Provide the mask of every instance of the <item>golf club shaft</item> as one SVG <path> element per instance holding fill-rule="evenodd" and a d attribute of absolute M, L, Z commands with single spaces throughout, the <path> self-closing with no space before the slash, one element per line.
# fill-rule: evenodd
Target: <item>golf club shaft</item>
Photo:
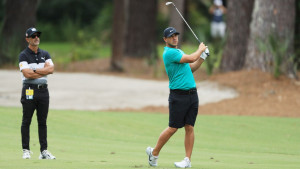
<path fill-rule="evenodd" d="M 195 38 L 196 38 L 200 45 L 201 42 L 191 28 L 182 15 L 173 2 L 167 2 L 166 5 L 168 5 L 172 4 L 181 17 L 188 27 L 193 34 Z M 207 47 L 204 52 L 207 56 L 211 55 L 209 54 L 209 50 L 208 47 Z"/>
<path fill-rule="evenodd" d="M 174 4 L 175 3 L 172 3 L 175 8 L 179 14 L 186 24 L 193 34 L 199 43 L 202 43 L 200 41 L 191 28 L 184 18 L 180 12 Z"/>

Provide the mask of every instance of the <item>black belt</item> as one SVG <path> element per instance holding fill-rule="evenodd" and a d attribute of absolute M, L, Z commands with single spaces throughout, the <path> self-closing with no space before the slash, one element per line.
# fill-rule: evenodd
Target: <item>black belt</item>
<path fill-rule="evenodd" d="M 23 87 L 28 88 L 29 87 L 35 89 L 46 89 L 48 85 L 46 84 L 28 84 L 24 83 L 23 86 Z"/>
<path fill-rule="evenodd" d="M 197 93 L 197 89 L 195 87 L 194 89 L 186 90 L 174 89 L 170 89 L 171 94 L 172 92 L 178 94 L 183 95 L 187 95 L 196 94 Z"/>

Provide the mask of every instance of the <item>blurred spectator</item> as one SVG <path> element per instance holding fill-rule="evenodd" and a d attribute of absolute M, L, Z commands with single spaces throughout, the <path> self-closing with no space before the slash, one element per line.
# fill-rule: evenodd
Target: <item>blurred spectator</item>
<path fill-rule="evenodd" d="M 212 6 L 210 7 L 209 11 L 213 16 L 211 24 L 211 34 L 213 38 L 217 38 L 219 37 L 223 38 L 225 35 L 226 24 L 225 23 L 223 20 L 223 14 L 227 13 L 226 12 L 226 8 L 223 5 L 223 4 L 222 0 L 214 0 L 214 2 Z"/>

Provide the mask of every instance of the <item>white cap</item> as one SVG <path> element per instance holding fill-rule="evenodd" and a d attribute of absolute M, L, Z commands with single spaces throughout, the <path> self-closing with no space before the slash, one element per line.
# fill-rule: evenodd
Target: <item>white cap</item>
<path fill-rule="evenodd" d="M 214 5 L 218 6 L 222 6 L 223 5 L 222 0 L 214 0 Z"/>

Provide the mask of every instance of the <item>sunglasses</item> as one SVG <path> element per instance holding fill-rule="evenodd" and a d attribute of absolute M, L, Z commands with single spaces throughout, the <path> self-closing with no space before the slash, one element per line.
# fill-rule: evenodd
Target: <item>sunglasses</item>
<path fill-rule="evenodd" d="M 34 39 L 34 38 L 39 37 L 40 37 L 40 34 L 36 34 L 29 36 Z"/>

